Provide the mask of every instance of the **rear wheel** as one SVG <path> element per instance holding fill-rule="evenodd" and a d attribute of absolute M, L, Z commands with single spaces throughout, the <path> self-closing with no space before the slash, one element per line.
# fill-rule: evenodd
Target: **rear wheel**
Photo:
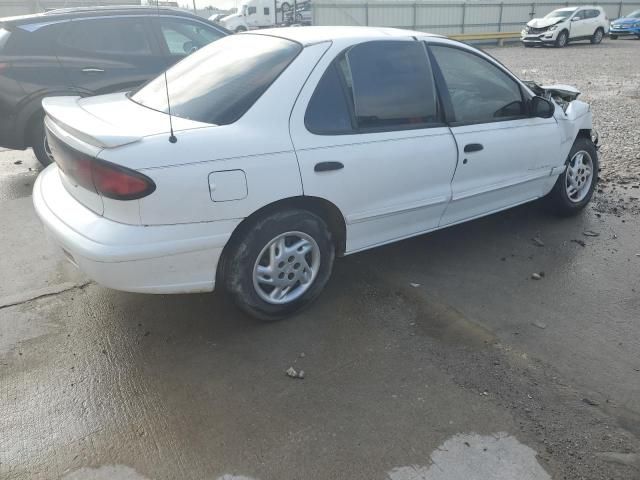
<path fill-rule="evenodd" d="M 558 48 L 562 48 L 566 46 L 568 42 L 568 33 L 565 29 L 564 31 L 560 32 L 555 42 L 555 46 Z"/>
<path fill-rule="evenodd" d="M 597 182 L 599 166 L 596 148 L 591 140 L 580 136 L 575 142 L 567 158 L 565 171 L 559 176 L 552 190 L 547 197 L 548 204 L 555 213 L 564 216 L 576 215 L 588 204 L 592 197 Z"/>
<path fill-rule="evenodd" d="M 591 44 L 600 44 L 604 36 L 604 32 L 602 28 L 597 28 L 590 40 Z"/>
<path fill-rule="evenodd" d="M 320 293 L 330 277 L 335 256 L 335 246 L 326 223 L 315 214 L 302 210 L 287 210 L 262 217 L 244 229 L 244 233 L 238 238 L 226 253 L 222 273 L 222 280 L 226 289 L 240 308 L 256 318 L 267 321 L 276 320 L 292 314 L 312 302 Z"/>
<path fill-rule="evenodd" d="M 44 114 L 38 114 L 36 118 L 31 123 L 29 134 L 30 145 L 31 145 L 35 155 L 39 162 L 45 167 L 52 163 L 53 159 L 47 140 L 44 127 Z"/>

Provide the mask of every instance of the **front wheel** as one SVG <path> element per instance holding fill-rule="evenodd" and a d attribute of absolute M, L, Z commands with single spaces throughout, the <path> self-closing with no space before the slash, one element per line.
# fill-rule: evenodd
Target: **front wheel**
<path fill-rule="evenodd" d="M 603 39 L 604 35 L 604 31 L 600 28 L 598 28 L 594 33 L 591 38 L 590 40 L 591 44 L 600 44 Z"/>
<path fill-rule="evenodd" d="M 266 215 L 245 228 L 240 238 L 236 238 L 225 256 L 222 275 L 225 288 L 242 310 L 259 319 L 269 321 L 286 317 L 301 309 L 318 297 L 330 277 L 335 256 L 335 246 L 326 223 L 318 216 L 308 211 L 291 209 Z"/>
<path fill-rule="evenodd" d="M 599 167 L 597 152 L 595 146 L 591 140 L 580 136 L 574 143 L 566 161 L 566 169 L 558 178 L 552 190 L 547 196 L 548 204 L 555 213 L 562 216 L 568 216 L 577 214 L 588 204 L 592 197 L 597 182 Z"/>
<path fill-rule="evenodd" d="M 561 31 L 556 40 L 555 45 L 557 48 L 562 48 L 566 46 L 568 42 L 568 34 L 566 30 L 562 32 Z"/>

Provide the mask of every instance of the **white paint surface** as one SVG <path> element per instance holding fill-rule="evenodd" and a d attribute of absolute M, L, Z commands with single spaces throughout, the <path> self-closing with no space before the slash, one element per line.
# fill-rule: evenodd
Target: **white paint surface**
<path fill-rule="evenodd" d="M 486 436 L 475 434 L 458 434 L 444 442 L 431 456 L 431 464 L 427 466 L 412 465 L 395 468 L 388 473 L 388 480 L 551 480 L 551 478 L 537 461 L 535 451 L 503 431 L 494 435 Z"/>

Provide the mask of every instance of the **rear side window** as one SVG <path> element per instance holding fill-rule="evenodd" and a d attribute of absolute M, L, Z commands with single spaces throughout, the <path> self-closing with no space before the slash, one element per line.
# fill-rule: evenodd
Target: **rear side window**
<path fill-rule="evenodd" d="M 26 24 L 17 26 L 12 29 L 4 39 L 5 45 L 5 53 L 10 55 L 27 56 L 48 56 L 54 54 L 54 47 L 63 29 L 70 22 L 57 22 L 59 23 L 37 24 Z M 0 48 L 2 45 L 2 34 L 0 34 Z"/>
<path fill-rule="evenodd" d="M 140 55 L 151 54 L 152 51 L 146 26 L 143 18 L 107 18 L 103 19 L 73 20 L 60 39 L 60 43 L 65 49 L 96 54 L 117 55 Z"/>
<path fill-rule="evenodd" d="M 319 83 L 306 112 L 305 121 L 309 130 L 318 134 L 345 133 L 353 128 L 360 132 L 421 128 L 439 123 L 437 100 L 433 77 L 424 44 L 414 41 L 376 41 L 355 45 L 331 65 Z"/>
<path fill-rule="evenodd" d="M 166 74 L 172 115 L 207 123 L 221 125 L 232 123 L 247 111 L 294 59 L 302 49 L 301 45 L 292 41 L 265 35 L 250 34 L 227 36 L 192 54 L 168 70 Z M 131 100 L 152 109 L 168 113 L 167 94 L 164 75 L 160 75 L 131 96 Z"/>
<path fill-rule="evenodd" d="M 501 69 L 487 60 L 473 53 L 458 48 L 432 45 L 430 47 L 444 77 L 454 110 L 456 124 L 465 124 L 484 123 L 522 118 L 526 112 L 521 90 L 517 82 Z"/>
<path fill-rule="evenodd" d="M 343 85 L 343 80 L 339 71 L 338 62 L 334 62 L 329 67 L 318 84 L 307 108 L 305 116 L 305 125 L 311 132 L 319 134 L 338 134 L 351 133 L 354 128 L 349 105 L 353 100 L 347 97 L 347 91 Z"/>

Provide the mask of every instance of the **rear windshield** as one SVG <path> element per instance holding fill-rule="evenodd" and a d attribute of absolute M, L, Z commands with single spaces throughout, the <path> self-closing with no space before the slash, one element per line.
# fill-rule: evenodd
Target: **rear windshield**
<path fill-rule="evenodd" d="M 546 15 L 545 18 L 558 18 L 565 19 L 569 17 L 574 13 L 576 9 L 572 9 L 561 9 L 553 11 Z"/>
<path fill-rule="evenodd" d="M 7 42 L 10 35 L 9 31 L 5 29 L 0 27 L 0 52 L 2 52 Z"/>
<path fill-rule="evenodd" d="M 232 123 L 245 113 L 300 52 L 302 47 L 295 42 L 275 37 L 251 34 L 243 34 L 225 37 L 194 53 L 168 70 L 167 75 L 168 91 L 172 115 L 206 123 L 221 125 Z M 168 113 L 167 94 L 164 75 L 160 75 L 130 96 L 133 101 L 152 109 Z"/>

